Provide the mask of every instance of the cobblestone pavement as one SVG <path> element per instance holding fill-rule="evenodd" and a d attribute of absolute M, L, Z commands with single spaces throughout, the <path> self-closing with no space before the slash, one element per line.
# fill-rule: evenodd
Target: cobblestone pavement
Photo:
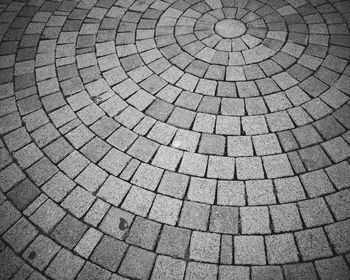
<path fill-rule="evenodd" d="M 186 280 L 346 280 L 350 279 L 350 64 L 350 0 L 68 0 L 48 1 L 40 0 L 20 1 L 0 0 L 0 280 L 11 279 Z"/>

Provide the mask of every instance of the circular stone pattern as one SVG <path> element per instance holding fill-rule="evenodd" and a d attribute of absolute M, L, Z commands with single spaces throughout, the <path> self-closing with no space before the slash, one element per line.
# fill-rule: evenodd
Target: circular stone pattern
<path fill-rule="evenodd" d="M 238 20 L 234 19 L 224 19 L 226 20 L 219 21 L 215 26 L 215 31 L 221 36 L 225 38 L 236 38 L 241 36 L 245 33 L 247 29 L 244 23 Z"/>
<path fill-rule="evenodd" d="M 139 280 L 179 279 L 186 280 L 209 279 L 281 280 L 328 279 L 349 280 L 350 266 L 350 0 L 87 0 L 4 1 L 0 2 L 0 279 Z"/>

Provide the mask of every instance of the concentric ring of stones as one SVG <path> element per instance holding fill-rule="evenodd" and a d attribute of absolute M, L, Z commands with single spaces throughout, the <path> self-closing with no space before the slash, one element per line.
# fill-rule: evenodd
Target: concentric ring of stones
<path fill-rule="evenodd" d="M 253 0 L 161 1 L 108 0 L 56 1 L 31 0 L 27 2 L 3 1 L 0 5 L 0 218 L 0 279 L 7 279 L 274 279 L 349 279 L 350 186 L 350 107 L 349 27 L 350 6 L 348 1 L 307 0 L 257 1 Z"/>

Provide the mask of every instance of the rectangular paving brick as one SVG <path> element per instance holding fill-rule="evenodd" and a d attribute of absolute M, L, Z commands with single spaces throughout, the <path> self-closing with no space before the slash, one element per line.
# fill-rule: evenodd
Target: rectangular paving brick
<path fill-rule="evenodd" d="M 35 211 L 33 215 L 30 216 L 30 220 L 35 224 L 41 228 L 44 232 L 48 232 L 64 217 L 65 213 L 65 212 L 62 208 L 52 201 L 52 200 L 49 199 L 44 203 Z"/>
<path fill-rule="evenodd" d="M 74 251 L 78 253 L 81 257 L 88 258 L 101 238 L 102 237 L 102 233 L 93 228 L 89 228 L 86 232 L 74 249 Z"/>
<path fill-rule="evenodd" d="M 235 264 L 257 264 L 261 265 L 266 264 L 265 250 L 264 241 L 262 236 L 234 236 L 234 248 Z"/>
<path fill-rule="evenodd" d="M 70 215 L 66 215 L 61 221 L 55 228 L 51 235 L 58 243 L 71 249 L 76 245 L 83 235 L 87 229 L 87 226 L 79 220 L 75 218 Z"/>
<path fill-rule="evenodd" d="M 118 271 L 122 275 L 129 277 L 136 278 L 143 280 L 149 279 L 153 265 L 155 261 L 156 255 L 152 252 L 147 251 L 136 247 L 130 247 Z"/>
<path fill-rule="evenodd" d="M 259 206 L 261 207 L 244 207 L 240 208 L 240 215 L 242 231 L 243 234 L 266 234 L 271 233 L 270 224 L 270 219 L 269 215 L 268 208 L 264 206 Z"/>
<path fill-rule="evenodd" d="M 152 219 L 162 223 L 166 223 L 171 225 L 175 225 L 178 219 L 179 213 L 180 213 L 180 209 L 182 205 L 182 201 L 178 199 L 172 198 L 158 194 L 156 197 L 150 212 L 149 217 Z"/>
<path fill-rule="evenodd" d="M 190 248 L 190 257 L 195 260 L 205 262 L 217 263 L 219 259 L 220 241 L 220 235 L 213 233 L 206 233 L 194 231 L 192 234 Z"/>
<path fill-rule="evenodd" d="M 45 273 L 51 277 L 55 278 L 74 279 L 77 274 L 82 267 L 85 261 L 81 258 L 72 254 L 72 253 L 65 249 L 61 249 L 61 250 L 55 257 L 46 270 Z"/>
<path fill-rule="evenodd" d="M 3 239 L 10 244 L 11 247 L 17 252 L 19 252 L 25 249 L 30 242 L 35 238 L 38 233 L 38 232 L 32 224 L 26 219 L 22 217 L 22 218 L 17 221 L 3 236 Z"/>
<path fill-rule="evenodd" d="M 49 263 L 60 249 L 60 246 L 59 246 L 54 242 L 50 239 L 42 235 L 39 235 L 31 244 L 25 251 L 23 254 L 23 258 L 33 266 L 41 271 L 45 270 L 44 269 Z M 34 256 L 34 258 L 31 257 Z"/>
<path fill-rule="evenodd" d="M 123 242 L 110 237 L 105 235 L 101 240 L 95 249 L 91 256 L 91 260 L 97 264 L 111 271 L 115 272 L 120 264 L 128 246 Z"/>
<path fill-rule="evenodd" d="M 209 230 L 213 232 L 224 233 L 233 234 L 238 233 L 238 208 L 225 206 L 213 206 L 211 212 L 209 227 Z"/>
<path fill-rule="evenodd" d="M 164 254 L 179 258 L 183 258 L 187 251 L 188 246 L 189 246 L 191 231 L 187 229 L 176 227 L 165 225 L 161 232 L 156 251 L 161 254 Z"/>
<path fill-rule="evenodd" d="M 185 201 L 182 209 L 179 224 L 182 227 L 201 230 L 206 230 L 209 217 L 210 207 L 209 205 L 192 202 L 187 202 Z"/>

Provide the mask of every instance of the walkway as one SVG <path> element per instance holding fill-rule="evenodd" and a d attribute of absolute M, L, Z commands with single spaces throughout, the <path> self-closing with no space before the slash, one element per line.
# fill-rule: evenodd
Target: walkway
<path fill-rule="evenodd" d="M 0 0 L 0 279 L 159 280 L 350 280 L 350 275 L 350 25 L 350 0 L 125 0 Z"/>

